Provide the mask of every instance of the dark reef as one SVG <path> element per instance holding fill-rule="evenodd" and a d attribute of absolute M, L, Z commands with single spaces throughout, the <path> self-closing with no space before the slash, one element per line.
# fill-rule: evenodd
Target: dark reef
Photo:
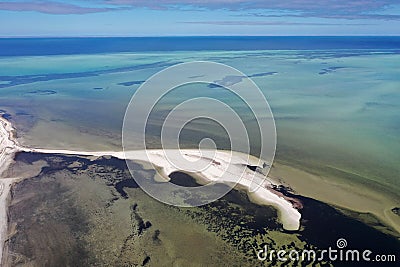
<path fill-rule="evenodd" d="M 57 92 L 53 90 L 34 90 L 36 91 L 31 91 L 26 93 L 26 95 L 39 95 L 43 96 L 48 95 L 52 95 L 57 94 Z"/>
<path fill-rule="evenodd" d="M 128 82 L 122 82 L 117 84 L 119 85 L 126 86 L 128 87 L 134 85 L 139 85 L 145 82 L 146 81 L 132 81 Z"/>
<path fill-rule="evenodd" d="M 345 67 L 330 67 L 326 68 L 322 69 L 323 70 L 318 73 L 321 75 L 323 75 L 331 73 L 336 71 L 337 70 L 347 68 Z"/>

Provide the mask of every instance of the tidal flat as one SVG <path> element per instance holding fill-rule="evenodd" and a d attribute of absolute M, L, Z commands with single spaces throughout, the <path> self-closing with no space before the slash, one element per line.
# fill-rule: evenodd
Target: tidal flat
<path fill-rule="evenodd" d="M 286 232 L 278 222 L 276 211 L 272 208 L 251 203 L 245 193 L 237 190 L 232 191 L 220 200 L 202 207 L 190 208 L 180 208 L 169 206 L 154 200 L 133 183 L 128 181 L 133 181 L 124 161 L 110 157 L 84 157 L 20 152 L 16 157 L 16 163 L 10 168 L 10 172 L 22 165 L 32 165 L 35 169 L 38 161 L 43 167 L 39 174 L 15 184 L 12 188 L 9 200 L 8 219 L 8 238 L 6 242 L 3 263 L 7 266 L 186 266 L 266 266 L 272 262 L 259 262 L 255 253 L 265 245 L 272 249 L 285 249 L 324 248 L 335 245 L 337 239 L 343 237 L 350 241 L 353 248 L 369 248 L 376 253 L 400 251 L 400 241 L 350 217 L 324 203 L 306 197 L 294 196 L 303 202 L 302 217 L 302 229 L 297 232 Z M 151 177 L 155 174 L 142 163 L 138 162 L 134 170 L 134 176 L 139 175 Z M 282 188 L 283 193 L 293 196 L 286 188 Z M 271 263 L 284 266 L 288 264 L 276 261 Z M 174 178 L 179 177 L 179 172 Z"/>

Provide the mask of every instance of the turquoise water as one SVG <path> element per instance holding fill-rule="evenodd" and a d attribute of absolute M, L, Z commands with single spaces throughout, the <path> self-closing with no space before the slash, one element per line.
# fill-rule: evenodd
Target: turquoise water
<path fill-rule="evenodd" d="M 397 192 L 400 187 L 400 103 L 400 54 L 377 51 L 333 50 L 260 50 L 256 51 L 218 51 L 150 52 L 36 56 L 0 57 L 0 109 L 7 111 L 19 129 L 20 135 L 29 145 L 44 147 L 68 147 L 93 149 L 108 147 L 119 150 L 123 115 L 130 98 L 143 81 L 164 68 L 177 63 L 198 60 L 208 60 L 230 65 L 250 76 L 261 89 L 268 100 L 276 119 L 278 138 L 277 160 L 306 168 L 352 174 L 345 179 L 359 179 L 366 182 L 373 181 Z M 230 98 L 217 88 L 212 89 L 199 84 L 199 87 L 187 86 L 187 97 L 198 94 Z M 202 127 L 193 126 L 196 131 L 213 132 L 219 135 L 218 126 L 201 122 Z M 160 104 L 160 112 L 167 110 L 173 105 L 167 102 Z M 162 122 L 156 116 L 154 124 Z M 190 147 L 190 138 L 185 141 Z M 176 101 L 180 97 L 172 96 Z M 193 138 L 193 144 L 199 139 Z"/>

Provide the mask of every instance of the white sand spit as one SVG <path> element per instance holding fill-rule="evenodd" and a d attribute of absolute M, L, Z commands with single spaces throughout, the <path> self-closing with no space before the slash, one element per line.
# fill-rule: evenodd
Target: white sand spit
<path fill-rule="evenodd" d="M 259 166 L 263 164 L 259 159 L 243 153 L 230 151 L 217 150 L 212 152 L 214 156 L 212 163 L 205 168 L 197 172 L 195 176 L 203 178 L 207 182 L 214 182 L 216 181 L 230 185 L 237 182 L 237 187 L 247 191 L 251 200 L 256 203 L 275 207 L 278 211 L 279 217 L 284 229 L 289 230 L 299 230 L 301 215 L 297 209 L 293 207 L 292 203 L 283 197 L 275 194 L 273 190 L 267 190 L 277 184 L 261 173 L 247 169 L 246 165 Z M 17 179 L 5 179 L 2 175 L 13 161 L 15 153 L 19 151 L 43 153 L 72 155 L 93 156 L 112 156 L 121 159 L 128 159 L 149 162 L 153 164 L 161 170 L 164 177 L 167 181 L 169 175 L 176 171 L 190 172 L 191 170 L 186 169 L 183 164 L 173 164 L 169 161 L 176 163 L 177 158 L 168 159 L 164 150 L 141 150 L 120 152 L 110 151 L 82 151 L 60 150 L 44 149 L 21 147 L 16 140 L 14 135 L 15 131 L 10 122 L 0 117 L 0 263 L 7 227 L 7 216 L 6 212 L 7 198 L 11 185 Z M 210 162 L 209 158 L 203 157 L 199 150 L 189 149 L 179 151 L 186 160 Z M 229 168 L 231 175 L 221 175 Z M 169 156 L 176 154 L 177 151 L 170 150 Z M 238 182 L 236 176 L 241 176 Z M 254 184 L 260 185 L 254 188 Z"/>

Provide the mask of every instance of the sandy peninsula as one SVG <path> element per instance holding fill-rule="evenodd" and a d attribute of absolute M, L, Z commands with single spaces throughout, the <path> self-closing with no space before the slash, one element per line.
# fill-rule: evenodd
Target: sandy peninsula
<path fill-rule="evenodd" d="M 277 183 L 264 175 L 246 168 L 245 165 L 257 166 L 261 166 L 265 163 L 258 159 L 243 153 L 227 151 L 217 150 L 213 158 L 212 164 L 196 173 L 196 177 L 201 177 L 207 182 L 216 182 L 230 184 L 237 179 L 229 178 L 221 178 L 223 172 L 229 168 L 232 174 L 241 175 L 236 187 L 248 192 L 250 199 L 259 204 L 272 206 L 277 209 L 280 222 L 285 230 L 298 230 L 300 227 L 301 214 L 292 202 L 272 189 Z M 177 167 L 167 159 L 163 150 L 129 151 L 122 152 L 106 151 L 82 151 L 60 150 L 29 148 L 20 146 L 16 140 L 15 135 L 15 131 L 10 122 L 0 117 L 0 205 L 0 262 L 7 228 L 7 198 L 11 185 L 19 178 L 5 179 L 2 175 L 12 162 L 15 154 L 20 151 L 29 152 L 70 155 L 93 156 L 112 156 L 121 159 L 128 159 L 132 160 L 150 162 L 161 170 L 164 177 L 167 181 L 169 175 L 176 171 L 189 172 L 183 167 Z M 184 158 L 194 160 L 209 162 L 209 158 L 204 158 L 198 150 L 185 149 L 179 151 Z M 258 184 L 254 188 L 254 182 Z"/>

